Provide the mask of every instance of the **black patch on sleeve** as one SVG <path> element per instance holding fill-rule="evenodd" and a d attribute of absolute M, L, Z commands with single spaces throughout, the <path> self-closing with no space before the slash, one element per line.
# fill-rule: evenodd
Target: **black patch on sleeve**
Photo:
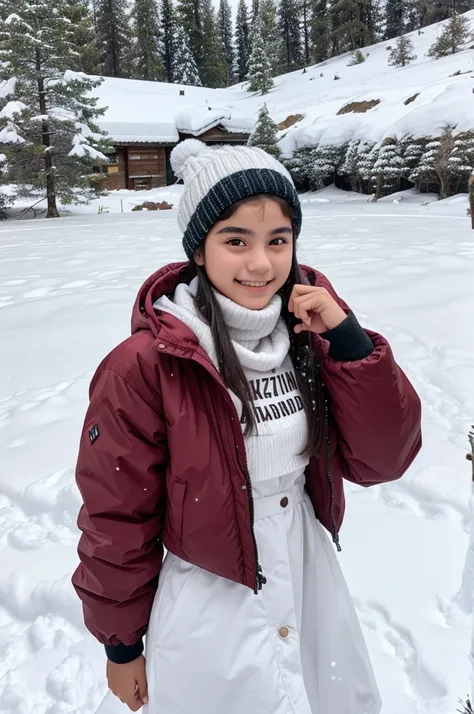
<path fill-rule="evenodd" d="M 99 438 L 100 434 L 98 424 L 95 424 L 89 431 L 89 437 L 91 445 L 95 443 L 95 441 Z"/>

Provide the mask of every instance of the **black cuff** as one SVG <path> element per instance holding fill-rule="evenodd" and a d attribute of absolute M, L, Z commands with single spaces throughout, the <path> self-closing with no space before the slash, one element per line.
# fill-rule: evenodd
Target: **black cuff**
<path fill-rule="evenodd" d="M 126 664 L 138 658 L 143 652 L 144 648 L 143 641 L 142 640 L 132 645 L 126 645 L 122 644 L 116 645 L 105 645 L 106 657 L 111 661 L 118 664 Z"/>
<path fill-rule="evenodd" d="M 336 361 L 347 362 L 361 360 L 369 356 L 373 352 L 374 347 L 370 338 L 360 325 L 354 313 L 350 312 L 346 318 L 340 325 L 319 335 L 330 343 L 329 354 L 330 358 Z"/>

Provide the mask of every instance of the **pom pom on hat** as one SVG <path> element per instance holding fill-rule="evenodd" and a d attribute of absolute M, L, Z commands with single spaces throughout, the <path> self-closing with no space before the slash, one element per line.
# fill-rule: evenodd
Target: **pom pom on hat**
<path fill-rule="evenodd" d="M 186 163 L 190 158 L 199 156 L 202 153 L 209 150 L 209 148 L 205 143 L 195 139 L 188 139 L 175 146 L 170 155 L 170 161 L 173 171 L 178 178 L 183 178 L 183 171 Z"/>

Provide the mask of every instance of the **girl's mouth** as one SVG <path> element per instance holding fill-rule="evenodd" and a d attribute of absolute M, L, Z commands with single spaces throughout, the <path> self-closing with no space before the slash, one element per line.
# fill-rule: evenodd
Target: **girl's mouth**
<path fill-rule="evenodd" d="M 264 292 L 268 286 L 273 280 L 267 281 L 242 281 L 236 280 L 237 283 L 249 290 L 253 292 Z"/>

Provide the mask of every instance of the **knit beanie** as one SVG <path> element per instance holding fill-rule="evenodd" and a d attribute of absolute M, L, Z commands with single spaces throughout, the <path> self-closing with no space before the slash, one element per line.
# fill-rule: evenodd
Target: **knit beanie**
<path fill-rule="evenodd" d="M 260 194 L 278 196 L 286 200 L 292 208 L 296 238 L 301 230 L 302 217 L 300 202 L 290 174 L 280 162 L 268 153 L 256 147 L 224 145 L 211 147 L 196 139 L 188 139 L 177 145 L 171 153 L 170 158 L 172 168 L 176 176 L 184 181 L 184 190 L 178 208 L 178 225 L 183 234 L 183 246 L 189 260 L 201 245 L 209 231 L 216 223 L 223 212 L 241 199 Z"/>

